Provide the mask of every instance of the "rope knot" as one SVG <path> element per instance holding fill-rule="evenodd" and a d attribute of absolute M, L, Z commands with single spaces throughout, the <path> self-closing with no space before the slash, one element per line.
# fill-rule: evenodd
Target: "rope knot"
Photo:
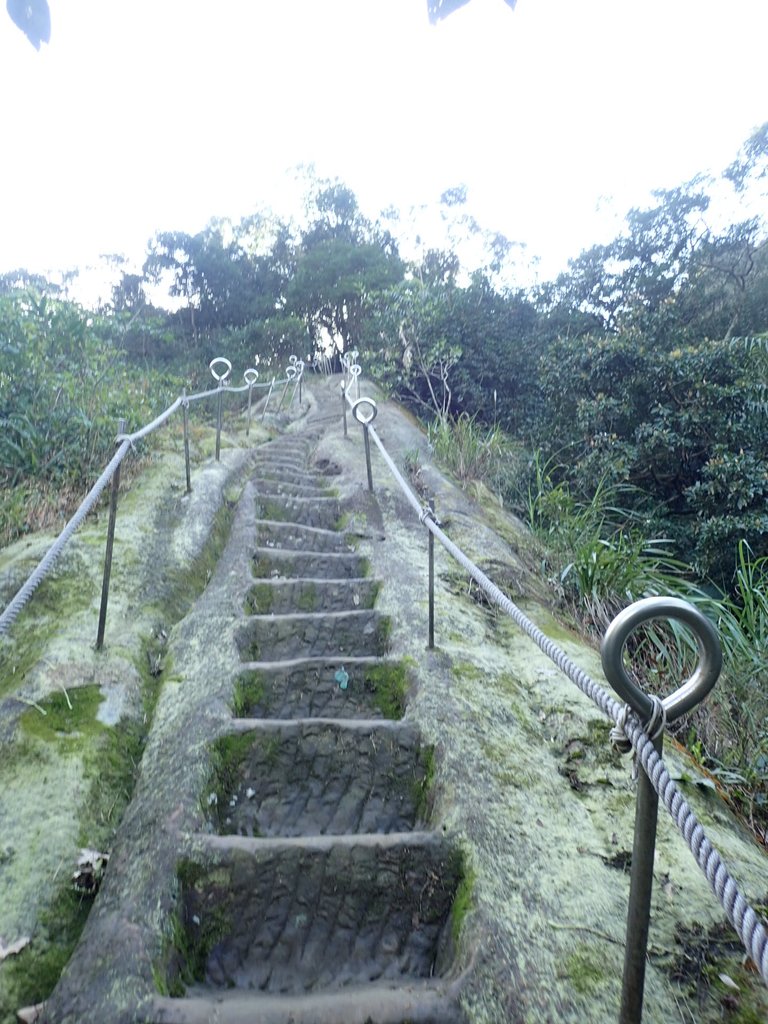
<path fill-rule="evenodd" d="M 664 731 L 666 727 L 666 710 L 660 698 L 655 695 L 649 695 L 652 705 L 651 715 L 645 723 L 641 723 L 643 729 L 652 741 L 658 738 Z M 632 710 L 626 703 L 621 710 L 615 725 L 610 731 L 609 738 L 614 749 L 623 754 L 630 753 L 633 749 L 632 744 L 625 732 L 628 717 Z M 632 781 L 637 780 L 638 768 L 637 750 L 633 757 Z"/>
<path fill-rule="evenodd" d="M 429 505 L 425 505 L 422 510 L 419 516 L 419 521 L 422 525 L 429 519 L 436 522 L 434 510 Z"/>

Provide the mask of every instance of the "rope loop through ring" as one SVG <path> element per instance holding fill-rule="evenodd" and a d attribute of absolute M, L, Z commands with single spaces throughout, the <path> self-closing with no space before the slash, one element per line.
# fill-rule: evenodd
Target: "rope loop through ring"
<path fill-rule="evenodd" d="M 377 414 L 377 406 L 375 400 L 365 397 L 361 397 L 354 402 L 351 408 L 352 413 L 354 417 L 361 425 L 366 426 L 373 422 Z M 369 406 L 369 411 L 367 415 L 363 410 L 363 406 Z"/>
<path fill-rule="evenodd" d="M 653 619 L 667 618 L 682 622 L 691 630 L 696 640 L 699 652 L 699 661 L 692 675 L 671 694 L 661 700 L 667 722 L 672 722 L 700 703 L 716 683 L 722 664 L 722 653 L 716 630 L 710 621 L 690 603 L 674 597 L 651 597 L 635 602 L 616 616 L 607 629 L 601 645 L 601 656 L 604 673 L 611 686 L 636 713 L 642 722 L 649 722 L 655 714 L 654 698 L 640 689 L 630 677 L 624 665 L 624 650 L 629 636 L 640 625 Z"/>
<path fill-rule="evenodd" d="M 226 357 L 216 357 L 209 363 L 209 369 L 212 375 L 219 385 L 223 386 L 230 376 L 232 371 L 232 364 Z M 223 367 L 222 372 L 218 372 L 217 367 Z"/>

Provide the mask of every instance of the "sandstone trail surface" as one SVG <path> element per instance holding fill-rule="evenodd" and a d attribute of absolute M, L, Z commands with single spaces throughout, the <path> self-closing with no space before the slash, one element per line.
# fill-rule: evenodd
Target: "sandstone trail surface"
<path fill-rule="evenodd" d="M 303 430 L 286 433 L 257 450 L 254 471 L 241 493 L 230 541 L 202 598 L 178 627 L 171 646 L 175 676 L 165 684 L 132 805 L 124 819 L 109 872 L 75 955 L 48 1004 L 43 1019 L 51 1021 L 240 1022 L 327 1024 L 441 1024 L 465 1019 L 459 1009 L 459 982 L 453 969 L 452 905 L 463 878 L 463 855 L 455 843 L 428 825 L 434 754 L 414 723 L 404 720 L 410 672 L 400 660 L 387 658 L 391 621 L 374 608 L 380 585 L 356 549 L 358 538 L 343 529 L 345 509 L 332 487 L 339 468 L 328 460 L 312 461 L 320 436 L 310 417 Z M 328 415 L 327 407 L 311 405 L 321 424 Z"/>
<path fill-rule="evenodd" d="M 235 503 L 231 532 L 206 586 L 169 629 L 162 684 L 132 797 L 110 848 L 110 861 L 81 938 L 42 1014 L 52 1024 L 289 1024 L 613 1024 L 618 1018 L 635 799 L 630 764 L 611 750 L 605 718 L 509 620 L 497 613 L 439 547 L 436 560 L 436 648 L 427 651 L 427 542 L 425 529 L 373 448 L 374 493 L 369 493 L 360 427 L 342 430 L 338 379 L 313 378 L 298 417 L 267 443 L 227 448 L 226 500 Z M 666 813 L 659 814 L 644 1020 L 666 1024 L 753 1024 L 768 1019 L 768 998 L 685 844 Z M 395 404 L 380 400 L 375 428 L 398 466 L 417 467 L 415 484 L 432 496 L 446 532 L 567 653 L 597 680 L 603 679 L 596 651 L 553 617 L 546 592 L 528 568 L 540 558 L 529 533 L 481 489 L 469 496 L 434 468 L 423 432 Z M 768 906 L 767 860 L 686 754 L 669 741 L 665 762 L 752 903 Z M 152 562 L 161 563 L 165 548 L 184 550 L 177 528 L 170 546 L 161 532 L 152 542 Z M 195 489 L 181 531 L 193 538 Z M 84 645 L 69 645 L 66 656 L 73 676 Z M 145 577 L 148 599 L 161 583 L 157 569 Z M 49 875 L 62 855 L 58 841 L 55 857 L 41 862 Z"/>

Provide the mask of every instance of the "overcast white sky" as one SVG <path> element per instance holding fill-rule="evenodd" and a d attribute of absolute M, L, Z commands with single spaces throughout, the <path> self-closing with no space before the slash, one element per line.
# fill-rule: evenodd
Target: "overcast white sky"
<path fill-rule="evenodd" d="M 437 26 L 429 26 L 424 0 L 51 0 L 52 38 L 38 54 L 0 9 L 0 81 L 3 97 L 0 220 L 0 272 L 20 266 L 42 271 L 94 264 L 101 253 L 126 253 L 140 264 L 148 238 L 157 230 L 199 230 L 212 215 L 240 217 L 265 204 L 285 215 L 292 200 L 287 171 L 300 162 L 314 162 L 321 174 L 340 177 L 354 189 L 367 213 L 436 201 L 446 188 L 467 183 L 470 207 L 482 224 L 526 244 L 546 277 L 591 243 L 612 237 L 626 208 L 644 203 L 651 188 L 675 186 L 702 169 L 722 170 L 754 128 L 768 119 L 766 64 L 768 1 L 751 0 L 520 0 L 514 12 L 501 0 L 474 0 Z M 613 197 L 599 217 L 595 211 L 602 197 Z"/>

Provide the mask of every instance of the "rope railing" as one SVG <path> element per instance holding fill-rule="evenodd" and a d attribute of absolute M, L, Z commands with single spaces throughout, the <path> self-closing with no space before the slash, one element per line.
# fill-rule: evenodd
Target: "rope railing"
<path fill-rule="evenodd" d="M 359 388 L 360 366 L 347 359 L 341 391 L 346 423 L 347 406 L 363 428 L 369 489 L 373 490 L 369 437 L 373 440 L 384 462 L 419 519 L 453 559 L 461 565 L 492 602 L 513 619 L 518 626 L 563 673 L 616 725 L 633 749 L 636 758 L 655 795 L 667 809 L 764 982 L 768 986 L 768 928 L 745 897 L 670 774 L 661 755 L 661 733 L 650 737 L 648 725 L 629 704 L 621 704 L 536 626 L 442 530 L 431 507 L 419 501 L 384 446 L 373 425 L 378 410 L 374 399 L 350 397 L 353 382 Z M 655 803 L 653 821 L 637 810 L 622 997 L 619 1024 L 639 1024 L 641 1018 L 655 830 Z M 650 598 L 633 606 L 646 605 L 638 618 L 665 617 L 680 618 L 695 630 L 701 656 L 700 669 L 674 694 L 664 700 L 662 709 L 676 708 L 670 720 L 700 701 L 701 696 L 690 697 L 696 687 L 712 688 L 721 664 L 713 654 L 706 668 L 710 675 L 704 683 L 698 678 L 708 645 L 711 650 L 711 638 L 701 636 L 715 629 L 695 608 L 677 599 Z M 617 646 L 610 628 L 603 643 L 603 664 L 608 678 L 623 695 L 610 668 L 621 661 L 628 632 Z M 634 876 L 639 843 L 643 853 L 645 878 L 638 883 Z M 630 923 L 638 916 L 643 919 L 637 935 L 638 928 Z M 650 858 L 646 847 L 649 836 L 638 834 L 650 830 Z M 433 568 L 430 563 L 430 590 L 433 585 Z M 646 906 L 632 905 L 642 898 Z M 646 890 L 636 897 L 635 888 Z M 430 645 L 432 640 L 432 625 L 430 621 Z"/>
<path fill-rule="evenodd" d="M 248 428 L 250 427 L 250 397 L 255 388 L 269 388 L 262 416 L 263 420 L 275 385 L 300 380 L 304 369 L 303 361 L 292 355 L 285 377 L 260 384 L 256 382 L 257 371 L 249 368 L 244 375 L 246 384 L 233 387 L 229 382 L 231 363 L 223 357 L 213 359 L 209 367 L 218 386 L 190 395 L 182 394 L 151 422 L 131 433 L 123 432 L 122 426 L 116 438 L 117 450 L 77 509 L 36 567 L 0 615 L 0 636 L 7 633 L 38 587 L 50 573 L 72 537 L 95 506 L 107 486 L 117 476 L 119 482 L 119 469 L 128 452 L 132 450 L 135 444 L 160 428 L 182 407 L 184 414 L 184 438 L 187 490 L 191 490 L 187 420 L 186 412 L 191 403 L 218 396 L 219 402 L 217 415 L 216 460 L 220 455 L 221 403 L 224 394 L 249 393 Z M 102 601 L 96 645 L 98 650 L 102 646 L 112 549 L 111 538 L 109 534 L 105 559 L 105 575 L 102 592 Z M 110 522 L 114 521 L 117 497 L 116 488 L 113 488 Z M 217 366 L 223 366 L 223 372 L 218 373 Z"/>

